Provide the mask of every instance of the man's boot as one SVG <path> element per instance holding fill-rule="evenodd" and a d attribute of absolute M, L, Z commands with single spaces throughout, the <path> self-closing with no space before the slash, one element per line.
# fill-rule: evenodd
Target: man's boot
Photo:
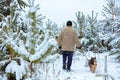
<path fill-rule="evenodd" d="M 63 64 L 63 69 L 66 69 L 66 63 Z"/>

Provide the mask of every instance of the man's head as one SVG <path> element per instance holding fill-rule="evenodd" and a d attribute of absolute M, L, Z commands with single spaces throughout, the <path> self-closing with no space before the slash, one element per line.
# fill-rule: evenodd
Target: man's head
<path fill-rule="evenodd" d="M 72 26 L 72 21 L 67 21 L 66 26 Z"/>

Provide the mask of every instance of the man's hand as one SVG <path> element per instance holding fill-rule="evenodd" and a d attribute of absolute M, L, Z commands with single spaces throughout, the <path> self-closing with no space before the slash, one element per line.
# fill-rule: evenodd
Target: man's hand
<path fill-rule="evenodd" d="M 77 46 L 77 49 L 81 49 L 82 47 L 83 46 L 79 46 L 78 48 Z"/>
<path fill-rule="evenodd" d="M 59 46 L 59 50 L 60 49 L 63 47 Z"/>

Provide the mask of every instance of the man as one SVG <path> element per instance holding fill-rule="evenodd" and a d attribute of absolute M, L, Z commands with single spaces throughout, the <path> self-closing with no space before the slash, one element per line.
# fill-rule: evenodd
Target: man
<path fill-rule="evenodd" d="M 63 69 L 66 69 L 68 72 L 71 71 L 71 67 L 73 55 L 73 53 L 75 46 L 80 49 L 81 47 L 78 37 L 76 32 L 72 27 L 72 22 L 71 21 L 67 21 L 66 26 L 61 32 L 58 38 L 58 44 L 60 49 L 61 47 L 62 52 L 63 62 Z M 67 64 L 66 62 L 67 60 Z"/>

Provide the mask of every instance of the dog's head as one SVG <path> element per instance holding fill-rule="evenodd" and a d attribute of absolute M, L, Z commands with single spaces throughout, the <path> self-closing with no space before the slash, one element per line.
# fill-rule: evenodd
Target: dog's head
<path fill-rule="evenodd" d="M 92 64 L 94 64 L 96 61 L 96 57 L 92 58 L 89 60 L 89 65 Z"/>

